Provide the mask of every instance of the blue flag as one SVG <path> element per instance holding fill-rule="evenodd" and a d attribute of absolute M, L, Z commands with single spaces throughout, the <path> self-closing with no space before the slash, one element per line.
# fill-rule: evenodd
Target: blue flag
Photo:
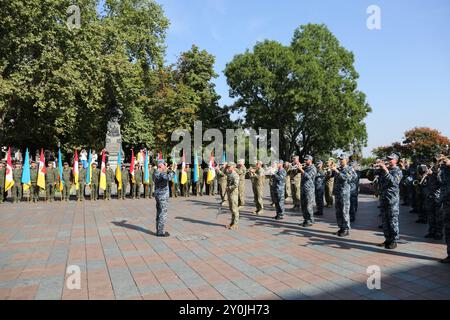
<path fill-rule="evenodd" d="M 91 165 L 92 159 L 91 150 L 89 150 L 88 161 L 88 165 L 86 171 L 86 185 L 90 185 L 91 181 Z"/>
<path fill-rule="evenodd" d="M 225 151 L 222 155 L 222 162 L 223 164 L 226 163 L 226 155 Z"/>
<path fill-rule="evenodd" d="M 195 153 L 194 158 L 194 168 L 193 179 L 194 183 L 197 183 L 199 179 L 199 167 L 198 162 L 197 153 Z"/>
<path fill-rule="evenodd" d="M 147 150 L 145 154 L 144 167 L 144 182 L 145 184 L 149 184 L 149 172 L 148 168 L 149 160 L 149 154 Z"/>
<path fill-rule="evenodd" d="M 22 172 L 22 176 L 21 181 L 24 186 L 24 190 L 28 190 L 31 184 L 30 173 L 29 153 L 29 152 L 27 147 L 24 162 L 24 164 Z"/>
<path fill-rule="evenodd" d="M 63 179 L 63 170 L 62 161 L 62 157 L 60 149 L 58 151 L 58 159 L 59 175 L 60 181 L 59 190 L 62 191 L 65 183 Z"/>

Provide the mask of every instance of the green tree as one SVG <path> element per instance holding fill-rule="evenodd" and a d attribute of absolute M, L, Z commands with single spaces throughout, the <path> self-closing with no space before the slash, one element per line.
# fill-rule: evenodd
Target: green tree
<path fill-rule="evenodd" d="M 276 128 L 280 130 L 280 152 L 282 157 L 286 158 L 295 153 L 301 156 L 309 153 L 316 154 L 329 154 L 334 150 L 339 149 L 356 151 L 366 144 L 367 136 L 364 119 L 371 110 L 363 93 L 357 89 L 358 74 L 355 70 L 353 54 L 341 46 L 336 38 L 324 25 L 308 24 L 295 30 L 291 45 L 286 47 L 275 41 L 265 41 L 254 45 L 253 52 L 247 51 L 235 56 L 231 62 L 227 64 L 225 71 L 230 88 L 230 95 L 237 99 L 232 109 L 245 112 L 245 126 L 257 128 Z"/>

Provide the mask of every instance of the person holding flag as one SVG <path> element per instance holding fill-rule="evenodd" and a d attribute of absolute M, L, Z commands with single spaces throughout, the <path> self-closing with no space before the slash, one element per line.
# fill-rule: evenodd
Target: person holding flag
<path fill-rule="evenodd" d="M 62 201 L 64 186 L 63 170 L 62 157 L 60 149 L 58 151 L 58 172 L 59 188 L 58 188 L 61 194 L 61 201 Z"/>
<path fill-rule="evenodd" d="M 27 148 L 25 153 L 25 157 L 22 172 L 21 182 L 23 187 L 23 191 L 27 191 L 30 190 L 31 182 L 30 171 L 30 164 L 28 148 Z M 28 202 L 32 201 L 31 200 L 31 190 L 28 197 Z"/>
<path fill-rule="evenodd" d="M 63 188 L 62 189 L 62 200 L 66 201 L 66 202 L 70 200 L 71 183 L 73 180 L 72 174 L 72 170 L 69 166 L 68 162 L 64 162 L 62 173 Z"/>
<path fill-rule="evenodd" d="M 35 203 L 39 201 L 39 195 L 40 189 L 37 184 L 38 174 L 38 169 L 35 161 L 31 161 L 30 176 L 30 197 L 29 201 Z"/>
<path fill-rule="evenodd" d="M 72 175 L 73 179 L 73 183 L 75 186 L 76 191 L 78 191 L 79 187 L 79 167 L 78 165 L 79 163 L 77 150 L 75 150 L 74 158 L 73 162 Z"/>
<path fill-rule="evenodd" d="M 112 186 L 115 180 L 115 174 L 109 163 L 110 162 L 106 163 L 106 188 L 104 192 L 104 200 L 111 200 Z"/>
<path fill-rule="evenodd" d="M 148 151 L 144 151 L 144 158 L 143 169 L 144 173 L 143 177 L 144 191 L 144 199 L 150 198 L 149 197 L 149 185 L 150 181 L 149 164 L 149 156 Z"/>
<path fill-rule="evenodd" d="M 106 168 L 106 156 L 104 148 L 102 151 L 102 159 L 100 171 L 100 176 L 99 187 L 102 191 L 103 189 L 104 196 L 104 200 L 107 187 L 107 180 L 106 173 L 107 175 Z"/>
<path fill-rule="evenodd" d="M 12 173 L 14 183 L 12 187 L 12 195 L 13 201 L 14 203 L 18 203 L 21 201 L 22 197 L 22 184 L 21 186 L 22 170 L 21 165 L 19 161 L 16 161 L 15 166 Z"/>
<path fill-rule="evenodd" d="M 207 192 L 208 194 L 213 196 L 214 194 L 214 182 L 216 177 L 216 173 L 215 166 L 214 158 L 213 154 L 211 154 L 209 164 L 206 181 L 207 185 Z"/>
<path fill-rule="evenodd" d="M 86 174 L 86 180 L 85 182 L 86 186 L 91 186 L 92 170 L 92 165 L 93 161 L 92 157 L 91 150 L 89 150 L 89 154 L 87 163 Z"/>
<path fill-rule="evenodd" d="M 125 164 L 123 163 L 121 163 L 121 178 L 122 186 L 120 191 L 118 191 L 119 193 L 119 199 L 125 200 L 126 198 L 127 188 L 129 180 L 129 171 Z"/>
<path fill-rule="evenodd" d="M 49 161 L 47 165 L 47 169 L 45 171 L 46 194 L 46 202 L 50 201 L 50 202 L 54 201 L 55 194 L 55 190 L 58 179 L 58 174 L 56 168 L 53 168 L 53 162 Z"/>
<path fill-rule="evenodd" d="M 122 170 L 121 161 L 121 149 L 120 147 L 118 154 L 117 165 L 115 171 L 115 179 L 117 191 L 117 198 L 119 199 L 121 198 L 122 182 L 122 173 L 121 168 Z"/>
<path fill-rule="evenodd" d="M 100 171 L 97 167 L 97 163 L 96 162 L 92 162 L 91 167 L 90 182 L 91 186 L 90 191 L 90 201 L 94 201 L 98 200 L 99 192 L 99 187 Z"/>
<path fill-rule="evenodd" d="M 171 180 L 169 182 L 169 197 L 178 197 L 178 189 L 179 181 L 178 176 L 177 161 L 174 152 L 171 157 L 172 164 L 173 170 L 173 176 Z M 162 154 L 161 152 L 159 157 L 158 155 L 158 160 L 162 160 Z"/>
<path fill-rule="evenodd" d="M 15 183 L 13 177 L 13 172 L 11 156 L 11 151 L 9 147 L 8 149 L 7 156 L 7 160 L 5 174 L 5 191 L 4 189 L 5 194 L 7 193 L 10 188 L 11 190 Z"/>
<path fill-rule="evenodd" d="M 183 150 L 182 164 L 181 171 L 180 185 L 181 183 L 181 195 L 185 197 L 188 197 L 189 195 L 188 176 L 187 167 L 186 168 L 185 154 Z"/>
<path fill-rule="evenodd" d="M 193 193 L 197 196 L 202 196 L 203 194 L 202 189 L 203 191 L 203 171 L 200 166 L 198 161 L 197 154 L 198 153 L 195 153 L 194 158 L 193 181 L 194 183 L 193 186 Z"/>
<path fill-rule="evenodd" d="M 35 191 L 39 194 L 40 190 L 44 190 L 45 192 L 46 187 L 46 183 L 45 179 L 46 173 L 45 159 L 43 151 L 43 149 L 41 149 L 39 163 L 38 167 L 37 182 L 37 189 L 39 190 Z"/>

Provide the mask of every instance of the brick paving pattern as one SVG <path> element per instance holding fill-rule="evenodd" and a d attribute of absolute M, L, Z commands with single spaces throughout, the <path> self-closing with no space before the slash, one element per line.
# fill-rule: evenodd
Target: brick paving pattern
<path fill-rule="evenodd" d="M 414 223 L 416 216 L 408 213 L 409 208 L 402 207 L 400 222 L 402 241 L 397 250 L 390 251 L 374 246 L 384 240 L 378 227 L 379 221 L 376 199 L 369 196 L 360 196 L 360 209 L 350 237 L 342 239 L 332 234 L 337 231 L 333 209 L 327 209 L 312 228 L 306 229 L 298 225 L 303 218 L 288 211 L 285 221 L 273 221 L 274 209 L 268 206 L 269 200 L 265 199 L 266 208 L 263 216 L 253 216 L 251 186 L 247 184 L 247 206 L 241 211 L 240 230 L 230 231 L 224 228 L 231 218 L 227 208 L 220 210 L 218 196 L 169 199 L 168 231 L 173 235 L 169 238 L 155 238 L 155 200 L 102 201 L 78 203 L 74 202 L 31 205 L 26 203 L 15 204 L 7 203 L 0 206 L 0 299 L 280 299 L 450 299 L 450 266 L 437 263 L 446 253 L 444 242 L 424 239 L 427 226 Z M 378 265 L 381 269 L 381 290 L 368 290 L 366 283 L 369 276 L 366 271 L 369 265 Z M 81 271 L 81 289 L 68 289 L 66 267 L 77 265 Z M 287 208 L 293 207 L 288 200 Z"/>

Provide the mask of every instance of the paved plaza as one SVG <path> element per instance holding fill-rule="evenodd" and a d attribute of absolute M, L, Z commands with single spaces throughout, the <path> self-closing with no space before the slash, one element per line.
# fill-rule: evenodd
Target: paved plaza
<path fill-rule="evenodd" d="M 359 212 L 350 237 L 342 239 L 333 234 L 337 231 L 333 209 L 326 209 L 324 216 L 317 219 L 314 227 L 306 229 L 299 226 L 301 216 L 289 212 L 284 221 L 273 221 L 274 209 L 268 206 L 269 198 L 265 199 L 266 208 L 263 216 L 253 216 L 251 186 L 247 180 L 247 206 L 241 210 L 240 228 L 236 231 L 229 231 L 224 227 L 230 220 L 230 213 L 227 208 L 220 209 L 218 196 L 210 196 L 169 199 L 168 231 L 173 235 L 169 238 L 155 238 L 155 200 L 116 200 L 78 203 L 73 201 L 67 203 L 7 204 L 0 205 L 0 299 L 253 299 L 450 299 L 450 267 L 436 262 L 446 254 L 444 242 L 424 239 L 427 226 L 414 223 L 417 216 L 409 213 L 409 208 L 403 207 L 400 218 L 401 243 L 396 251 L 390 251 L 374 246 L 384 240 L 378 227 L 379 219 L 376 198 L 361 194 Z M 77 264 L 81 270 L 81 288 L 70 290 L 66 284 L 66 267 Z M 373 264 L 381 268 L 381 290 L 369 290 L 367 286 L 367 268 Z M 289 198 L 287 208 L 293 207 Z"/>

